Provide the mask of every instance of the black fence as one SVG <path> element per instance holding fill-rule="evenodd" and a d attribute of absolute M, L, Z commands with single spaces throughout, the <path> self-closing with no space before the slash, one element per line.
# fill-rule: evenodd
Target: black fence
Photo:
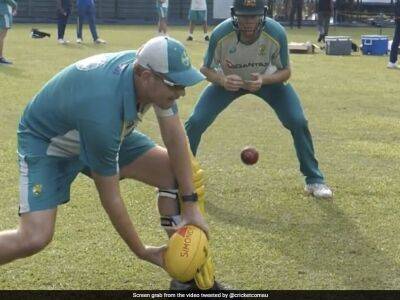
<path fill-rule="evenodd" d="M 99 23 L 146 24 L 154 24 L 157 20 L 157 15 L 155 5 L 156 0 L 96 0 L 97 18 Z M 365 24 L 381 26 L 390 25 L 393 14 L 392 4 L 394 0 L 386 0 L 388 3 L 373 3 L 360 0 L 336 0 L 334 5 L 335 9 L 333 20 L 336 24 L 355 25 Z M 18 15 L 15 19 L 16 22 L 55 22 L 56 18 L 56 0 L 18 0 Z M 190 0 L 169 0 L 169 9 L 168 22 L 175 25 L 186 24 L 188 12 L 190 5 Z M 268 15 L 285 24 L 288 22 L 293 0 L 267 0 L 269 10 Z M 302 15 L 303 25 L 315 24 L 315 0 L 301 0 L 303 4 Z M 208 21 L 212 24 L 221 21 L 213 18 L 214 0 L 207 0 L 208 14 Z M 73 11 L 70 19 L 72 23 L 76 17 L 76 0 L 72 0 Z M 227 6 L 231 6 L 231 1 L 227 0 Z"/>

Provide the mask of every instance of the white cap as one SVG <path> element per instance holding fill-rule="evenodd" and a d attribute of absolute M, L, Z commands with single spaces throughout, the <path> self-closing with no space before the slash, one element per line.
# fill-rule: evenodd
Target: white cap
<path fill-rule="evenodd" d="M 152 39 L 145 43 L 140 49 L 137 54 L 137 60 L 138 64 L 144 67 L 163 74 L 167 79 L 178 85 L 185 86 L 192 86 L 205 79 L 205 77 L 196 69 L 192 67 L 189 57 L 183 44 L 176 40 L 170 37 L 160 36 Z"/>

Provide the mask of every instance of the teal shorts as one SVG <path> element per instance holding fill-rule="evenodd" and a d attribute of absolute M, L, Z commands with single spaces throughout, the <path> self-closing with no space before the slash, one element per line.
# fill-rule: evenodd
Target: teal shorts
<path fill-rule="evenodd" d="M 159 6 L 158 8 L 157 6 L 157 10 L 159 18 L 162 19 L 166 18 L 168 13 L 168 8 Z"/>
<path fill-rule="evenodd" d="M 23 155 L 19 154 L 20 181 L 20 197 L 19 214 L 55 208 L 59 205 L 68 202 L 70 198 L 70 187 L 77 175 L 81 172 L 90 176 L 90 169 L 81 162 L 78 157 L 35 156 Z M 120 169 L 124 166 L 132 162 L 152 148 L 155 147 L 155 143 L 145 135 L 137 131 L 134 131 L 124 139 L 119 152 L 119 165 Z"/>
<path fill-rule="evenodd" d="M 4 14 L 0 14 L 0 30 L 3 29 L 7 29 L 11 28 L 13 20 L 13 18 L 12 14 L 8 13 Z"/>
<path fill-rule="evenodd" d="M 205 10 L 189 10 L 189 15 L 188 17 L 189 21 L 196 23 L 202 23 L 206 22 L 207 18 L 207 11 Z"/>

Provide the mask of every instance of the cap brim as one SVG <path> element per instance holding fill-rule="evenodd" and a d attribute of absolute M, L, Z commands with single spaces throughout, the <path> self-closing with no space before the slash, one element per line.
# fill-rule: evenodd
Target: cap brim
<path fill-rule="evenodd" d="M 192 86 L 200 82 L 205 79 L 205 76 L 196 69 L 192 67 L 187 70 L 180 72 L 172 72 L 164 74 L 166 77 L 176 84 L 179 85 L 187 87 L 188 86 Z"/>

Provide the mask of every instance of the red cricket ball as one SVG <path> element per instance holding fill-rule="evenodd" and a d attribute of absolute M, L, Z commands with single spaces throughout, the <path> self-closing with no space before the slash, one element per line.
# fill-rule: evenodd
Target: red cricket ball
<path fill-rule="evenodd" d="M 253 147 L 249 146 L 248 146 L 244 148 L 241 153 L 241 158 L 242 162 L 248 165 L 252 165 L 254 164 L 258 161 L 259 155 L 258 151 Z"/>

